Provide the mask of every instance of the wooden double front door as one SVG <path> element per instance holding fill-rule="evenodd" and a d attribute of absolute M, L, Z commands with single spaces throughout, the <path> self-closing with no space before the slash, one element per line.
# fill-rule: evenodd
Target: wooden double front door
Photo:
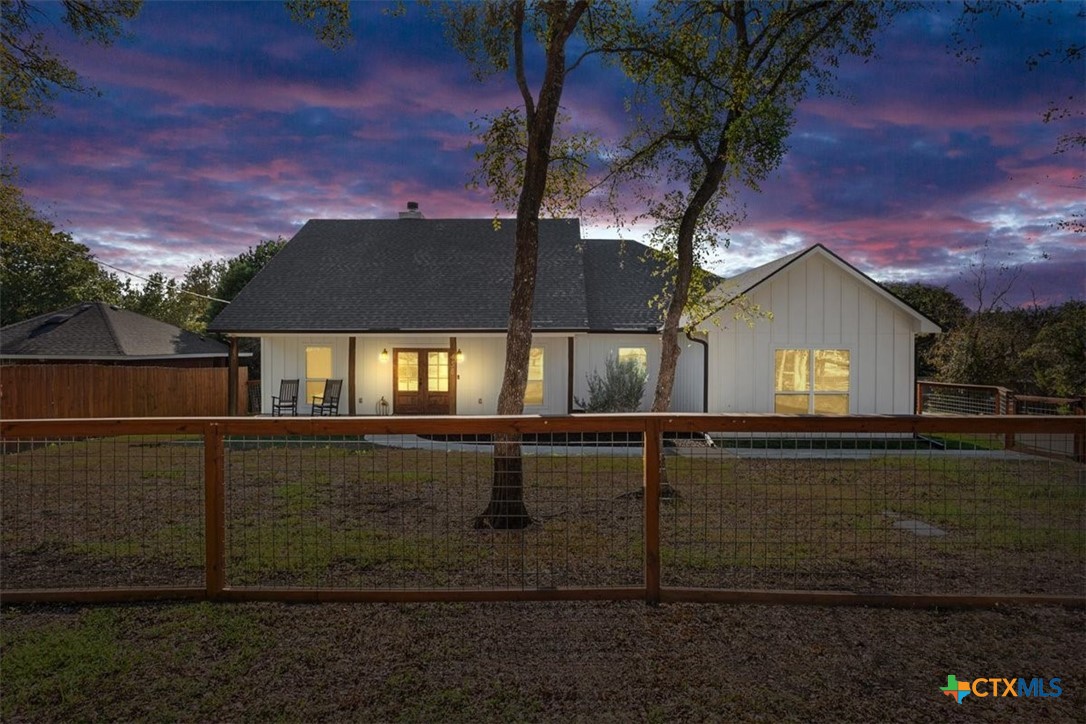
<path fill-rule="evenodd" d="M 394 391 L 393 414 L 416 415 L 444 415 L 453 413 L 452 401 L 455 394 L 455 372 L 450 366 L 450 349 L 394 349 Z"/>

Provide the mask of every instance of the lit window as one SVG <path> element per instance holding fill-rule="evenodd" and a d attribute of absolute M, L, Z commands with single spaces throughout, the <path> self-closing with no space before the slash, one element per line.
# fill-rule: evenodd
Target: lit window
<path fill-rule="evenodd" d="M 417 352 L 397 351 L 396 356 L 396 389 L 400 392 L 419 392 L 419 356 Z"/>
<path fill-rule="evenodd" d="M 305 351 L 306 357 L 306 403 L 311 402 L 313 397 L 323 395 L 324 391 L 325 381 L 332 376 L 332 347 L 313 347 L 307 346 Z"/>
<path fill-rule="evenodd" d="M 850 350 L 833 349 L 821 350 L 791 349 L 777 349 L 775 355 L 775 412 L 781 414 L 849 414 Z"/>
<path fill-rule="evenodd" d="M 544 352 L 543 348 L 531 348 L 530 353 L 524 405 L 543 405 L 543 387 L 544 381 L 543 366 Z"/>
<path fill-rule="evenodd" d="M 647 372 L 647 350 L 642 347 L 620 347 L 618 353 L 618 358 L 619 362 L 625 362 L 629 360 L 636 362 L 640 369 Z"/>
<path fill-rule="evenodd" d="M 427 389 L 431 392 L 447 392 L 449 389 L 449 352 L 428 352 L 427 363 Z"/>

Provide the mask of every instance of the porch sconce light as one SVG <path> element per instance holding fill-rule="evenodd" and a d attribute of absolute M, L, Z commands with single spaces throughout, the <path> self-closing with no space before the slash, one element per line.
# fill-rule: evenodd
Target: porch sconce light
<path fill-rule="evenodd" d="M 457 363 L 463 363 L 465 359 L 465 356 L 461 349 L 458 348 L 456 352 L 455 358 Z"/>
<path fill-rule="evenodd" d="M 387 348 L 383 348 L 379 355 L 379 361 L 382 363 L 387 363 L 389 359 L 389 354 Z"/>

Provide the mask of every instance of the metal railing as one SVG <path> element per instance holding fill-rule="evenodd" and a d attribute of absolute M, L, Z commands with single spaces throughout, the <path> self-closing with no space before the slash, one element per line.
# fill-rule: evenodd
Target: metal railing
<path fill-rule="evenodd" d="M 292 600 L 491 600 L 608 599 L 752 601 L 902 605 L 981 605 L 1023 601 L 1083 605 L 1086 580 L 1086 466 L 1005 449 L 1007 435 L 1067 436 L 1083 449 L 1082 419 L 1047 417 L 815 417 L 634 414 L 609 416 L 444 418 L 36 420 L 0 422 L 3 509 L 0 513 L 0 595 L 4 601 L 111 600 L 170 598 Z M 495 469 L 518 471 L 524 505 L 502 526 L 480 516 L 494 495 Z M 516 436 L 513 449 L 499 436 Z"/>

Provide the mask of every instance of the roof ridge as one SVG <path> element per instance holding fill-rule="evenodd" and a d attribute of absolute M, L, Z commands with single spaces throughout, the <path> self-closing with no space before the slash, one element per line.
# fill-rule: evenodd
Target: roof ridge
<path fill-rule="evenodd" d="M 125 354 L 125 349 L 119 337 L 110 314 L 103 307 L 112 309 L 114 306 L 101 301 L 97 301 L 92 303 L 95 309 L 97 309 L 105 324 L 105 327 L 120 354 Z M 122 308 L 117 307 L 118 311 Z"/>

